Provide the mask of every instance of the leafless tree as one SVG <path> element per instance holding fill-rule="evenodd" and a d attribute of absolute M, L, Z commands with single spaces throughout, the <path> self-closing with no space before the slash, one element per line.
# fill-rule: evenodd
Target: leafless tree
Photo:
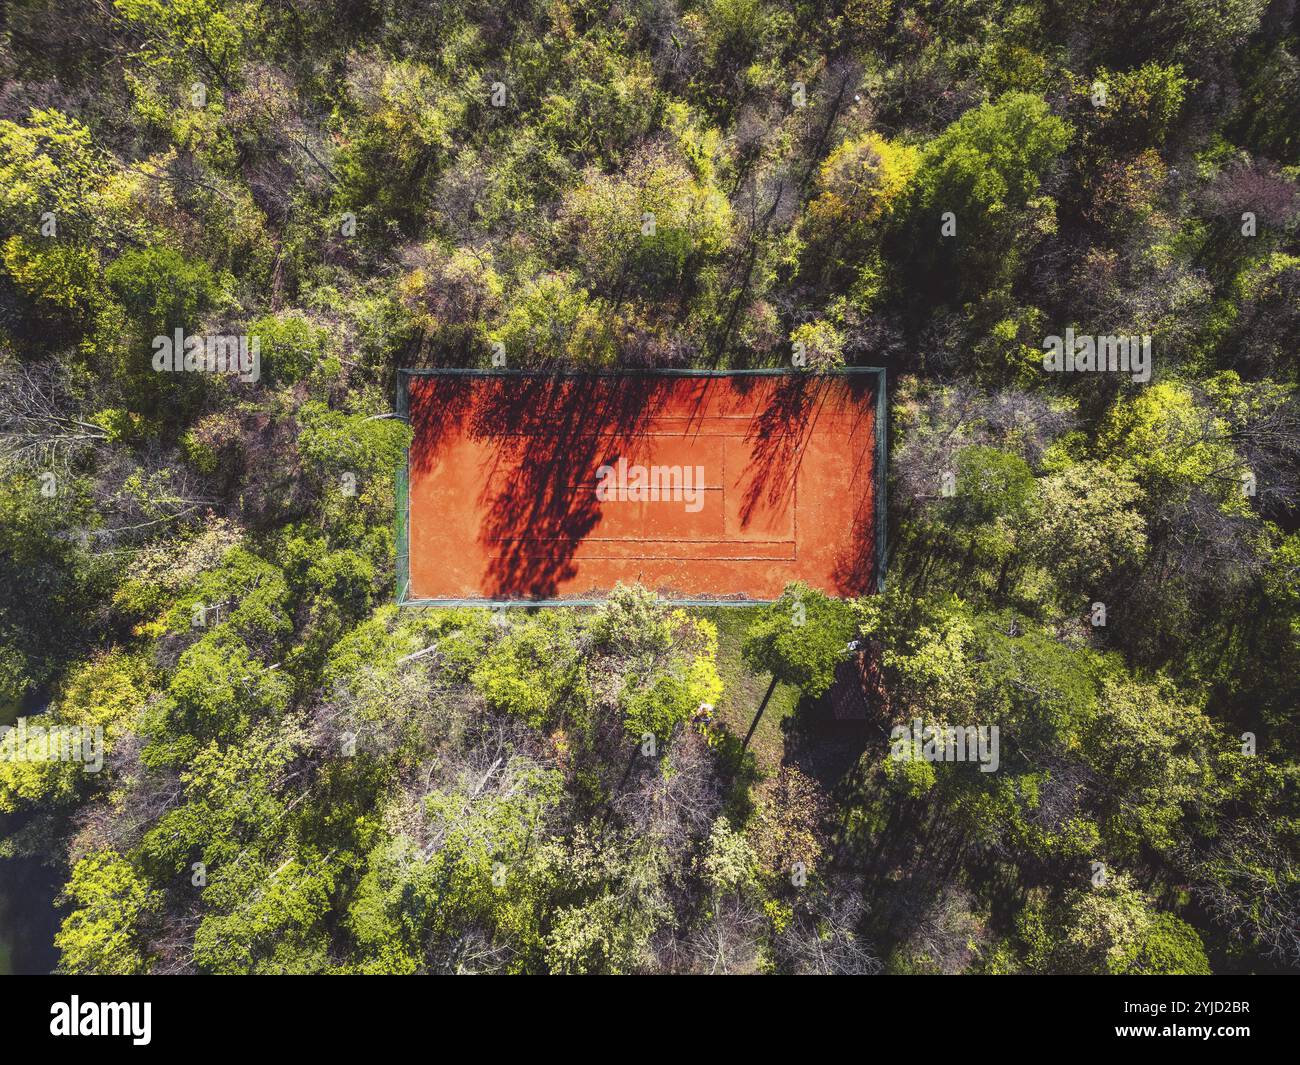
<path fill-rule="evenodd" d="M 411 757 L 424 757 L 444 744 L 457 745 L 472 713 L 481 709 L 481 702 L 472 691 L 448 682 L 440 672 L 435 647 L 432 653 L 405 661 L 396 672 L 377 665 L 365 666 L 324 694 L 310 713 L 309 744 L 325 757 L 339 757 L 347 751 L 384 758 L 395 756 L 402 749 Z"/>
<path fill-rule="evenodd" d="M 759 972 L 763 961 L 768 917 L 752 901 L 733 892 L 715 900 L 710 918 L 699 923 L 687 937 L 677 971 L 714 975 L 747 975 Z"/>
<path fill-rule="evenodd" d="M 700 733 L 687 726 L 675 736 L 661 763 L 650 759 L 632 787 L 618 795 L 614 802 L 614 808 L 621 824 L 635 835 L 653 839 L 663 845 L 671 854 L 680 855 L 694 842 L 706 836 L 722 805 L 723 793 L 715 756 Z"/>
<path fill-rule="evenodd" d="M 1031 463 L 1039 459 L 1049 444 L 1074 425 L 1074 415 L 1052 404 L 1047 397 L 1009 389 L 990 394 L 965 383 L 935 389 L 908 403 L 913 410 L 904 443 L 894 450 L 893 467 L 899 500 L 905 505 L 916 506 L 933 502 L 942 497 L 942 474 L 953 469 L 957 451 L 973 445 L 1013 447 Z"/>
<path fill-rule="evenodd" d="M 1210 211 L 1227 216 L 1232 224 L 1239 224 L 1241 213 L 1253 212 L 1259 221 L 1268 225 L 1285 226 L 1300 216 L 1300 191 L 1295 182 L 1285 177 L 1269 161 L 1242 161 L 1227 167 L 1217 175 L 1204 194 L 1203 201 Z"/>
<path fill-rule="evenodd" d="M 914 916 L 907 936 L 899 951 L 912 964 L 926 971 L 944 974 L 956 974 L 967 970 L 975 959 L 977 945 L 983 934 L 983 924 L 972 910 L 973 898 L 965 888 L 947 884 Z"/>
<path fill-rule="evenodd" d="M 432 973 L 465 975 L 493 975 L 505 972 L 516 953 L 509 943 L 496 939 L 487 929 L 472 927 L 462 932 L 459 936 L 440 939 L 431 945 L 429 952 L 429 968 Z"/>
<path fill-rule="evenodd" d="M 832 880 L 809 906 L 801 906 L 788 926 L 777 938 L 775 946 L 778 965 L 782 970 L 798 975 L 874 975 L 880 972 L 881 964 L 857 930 L 865 909 L 860 892 L 848 881 Z"/>
<path fill-rule="evenodd" d="M 1195 881 L 1192 892 L 1240 942 L 1259 944 L 1266 956 L 1300 969 L 1300 870 L 1291 854 L 1262 825 L 1243 821 L 1224 832 L 1207 855 L 1201 858 L 1184 858 Z"/>
<path fill-rule="evenodd" d="M 141 757 L 146 742 L 132 729 L 115 737 L 107 759 L 106 772 L 114 787 L 109 796 L 86 804 L 77 815 L 75 832 L 69 843 L 68 854 L 73 862 L 95 851 L 107 849 L 125 853 L 138 845 L 144 834 L 169 810 L 180 804 L 185 795 L 179 772 L 173 769 L 152 769 L 145 766 Z"/>
<path fill-rule="evenodd" d="M 143 542 L 184 523 L 196 523 L 220 503 L 203 476 L 181 461 L 175 452 L 155 450 L 138 456 L 125 451 L 112 452 L 96 472 L 95 496 L 97 508 L 104 519 L 103 525 L 88 534 L 97 550 L 106 550 L 126 544 Z"/>
<path fill-rule="evenodd" d="M 88 451 L 107 441 L 109 435 L 104 428 L 90 421 L 72 394 L 65 370 L 55 361 L 23 366 L 12 359 L 0 364 L 0 468 L 9 467 L 67 471 L 72 463 Z"/>

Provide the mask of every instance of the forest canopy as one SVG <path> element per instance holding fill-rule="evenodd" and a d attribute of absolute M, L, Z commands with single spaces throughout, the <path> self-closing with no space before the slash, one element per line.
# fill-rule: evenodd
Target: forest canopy
<path fill-rule="evenodd" d="M 51 869 L 57 926 L 45 966 L 69 973 L 1222 973 L 1300 968 L 1300 7 L 1288 0 L 796 2 L 792 0 L 524 0 L 506 5 L 318 0 L 9 0 L 0 32 L 0 724 L 92 733 L 103 763 L 0 758 L 0 866 Z M 412 435 L 393 404 L 398 369 L 780 368 L 818 374 L 846 366 L 884 367 L 890 392 L 886 591 L 845 602 L 798 584 L 768 606 L 683 608 L 629 585 L 595 608 L 415 609 L 393 606 L 395 482 Z M 998 731 L 998 766 L 895 756 L 889 736 L 913 726 Z M 240 372 L 156 372 L 159 338 L 202 360 L 232 351 Z M 1085 373 L 1048 368 L 1044 344 L 1066 336 L 1093 344 Z M 1108 369 L 1105 353 L 1150 351 L 1149 379 Z"/>

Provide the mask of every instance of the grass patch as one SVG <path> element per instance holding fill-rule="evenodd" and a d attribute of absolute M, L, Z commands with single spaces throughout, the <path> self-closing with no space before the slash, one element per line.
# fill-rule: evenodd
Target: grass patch
<path fill-rule="evenodd" d="M 718 670 L 723 683 L 723 694 L 716 710 L 720 719 L 738 742 L 743 739 L 771 682 L 771 676 L 768 672 L 755 673 L 747 667 L 741 655 L 741 645 L 754 616 L 753 608 L 735 607 L 711 607 L 693 611 L 716 625 L 718 632 Z M 749 746 L 759 771 L 765 775 L 775 772 L 784 755 L 785 735 L 780 723 L 794 712 L 799 700 L 798 688 L 778 682 Z"/>

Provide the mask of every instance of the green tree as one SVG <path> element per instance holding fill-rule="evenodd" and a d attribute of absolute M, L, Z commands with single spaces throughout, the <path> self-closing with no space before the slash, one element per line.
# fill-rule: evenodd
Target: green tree
<path fill-rule="evenodd" d="M 501 638 L 489 647 L 472 674 L 473 683 L 490 705 L 505 712 L 517 715 L 535 727 L 554 725 L 564 717 L 581 722 L 585 719 L 590 692 L 586 665 L 578 651 L 576 627 L 568 614 L 546 613 L 512 626 Z"/>
<path fill-rule="evenodd" d="M 584 272 L 600 293 L 618 302 L 632 292 L 661 295 L 693 280 L 695 271 L 687 272 L 688 262 L 697 268 L 720 254 L 727 245 L 733 224 L 731 204 L 720 189 L 699 177 L 668 153 L 642 153 L 630 163 L 625 173 L 612 177 L 593 172 L 567 196 L 562 212 L 563 222 L 574 243 Z"/>
<path fill-rule="evenodd" d="M 102 763 L 118 739 L 131 731 L 150 691 L 150 670 L 142 659 L 116 649 L 100 654 L 75 666 L 46 713 L 27 717 L 28 728 L 96 730 L 94 762 L 55 760 L 43 757 L 21 760 L 0 759 L 0 812 L 10 812 L 22 805 L 50 808 L 75 798 L 80 788 L 94 782 L 105 769 Z M 81 746 L 83 757 L 92 752 Z"/>
<path fill-rule="evenodd" d="M 1148 896 L 1135 886 L 1129 874 L 1112 874 L 1101 887 L 1075 888 L 1056 902 L 1033 904 L 1023 913 L 1019 930 L 1028 947 L 1025 961 L 1030 971 L 1047 973 L 1209 975 L 1209 966 L 1198 934 L 1182 920 L 1154 909 Z"/>
<path fill-rule="evenodd" d="M 652 733 L 662 742 L 667 740 L 675 726 L 686 721 L 703 706 L 713 707 L 722 692 L 722 683 L 716 668 L 717 646 L 717 628 L 707 620 L 687 617 L 683 611 L 674 611 L 668 620 L 673 634 L 671 655 L 633 661 L 620 699 L 626 732 L 637 738 Z"/>
<path fill-rule="evenodd" d="M 60 971 L 80 975 L 131 975 L 146 972 L 150 963 L 145 953 L 144 928 L 160 906 L 161 898 L 121 855 L 113 851 L 96 851 L 81 859 L 75 866 L 63 893 L 63 901 L 73 907 L 55 937 L 55 945 L 60 952 Z"/>
<path fill-rule="evenodd" d="M 832 686 L 837 666 L 848 657 L 847 645 L 857 630 L 851 606 L 797 582 L 786 588 L 780 599 L 760 611 L 747 633 L 743 645 L 744 660 L 756 671 L 770 672 L 775 679 L 797 686 L 809 697 L 818 698 Z"/>
<path fill-rule="evenodd" d="M 1069 123 L 1054 115 L 1043 98 L 1023 93 L 1009 93 L 990 103 L 971 109 L 926 146 L 906 206 L 901 212 L 895 248 L 903 269 L 901 280 L 918 306 L 957 302 L 977 296 L 1013 277 L 1036 228 L 1050 221 L 1054 204 L 1040 193 L 1040 186 L 1072 139 Z M 944 235 L 944 221 L 956 226 L 951 235 Z"/>
<path fill-rule="evenodd" d="M 265 315 L 249 324 L 247 333 L 258 338 L 265 375 L 275 385 L 293 385 L 317 367 L 328 349 L 328 336 L 325 330 L 315 325 L 305 316 L 298 314 Z"/>
<path fill-rule="evenodd" d="M 107 187 L 111 172 L 108 156 L 94 145 L 90 130 L 81 122 L 55 109 L 33 109 L 25 124 L 0 119 L 0 230 L 33 238 L 40 236 L 44 212 L 53 213 L 58 237 L 87 239 L 104 236 L 99 229 L 107 220 Z"/>

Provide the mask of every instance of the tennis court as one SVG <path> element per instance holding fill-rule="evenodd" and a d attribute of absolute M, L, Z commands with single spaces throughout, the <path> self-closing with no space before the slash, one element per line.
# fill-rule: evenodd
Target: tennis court
<path fill-rule="evenodd" d="M 882 536 L 877 524 L 880 442 L 876 435 L 884 373 L 868 371 L 837 374 L 660 372 L 559 375 L 441 371 L 404 373 L 398 391 L 414 433 L 399 516 L 399 599 L 404 602 L 600 600 L 618 581 L 639 583 L 681 601 L 759 601 L 777 598 L 786 584 L 797 579 L 837 596 L 857 595 L 877 587 Z"/>

